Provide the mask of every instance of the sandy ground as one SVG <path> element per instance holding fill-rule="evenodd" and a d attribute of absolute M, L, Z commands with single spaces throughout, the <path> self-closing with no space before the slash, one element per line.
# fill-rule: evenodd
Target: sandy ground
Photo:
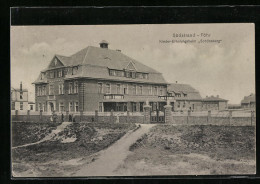
<path fill-rule="evenodd" d="M 74 176 L 113 176 L 120 175 L 120 173 L 116 172 L 115 171 L 120 164 L 122 164 L 127 157 L 131 152 L 129 151 L 129 147 L 138 139 L 144 134 L 148 132 L 154 125 L 150 124 L 142 124 L 140 128 L 133 132 L 129 132 L 125 135 L 119 140 L 111 146 L 108 148 L 97 153 L 98 157 L 97 160 L 94 161 L 89 164 L 85 164 L 80 170 L 73 175 Z"/>

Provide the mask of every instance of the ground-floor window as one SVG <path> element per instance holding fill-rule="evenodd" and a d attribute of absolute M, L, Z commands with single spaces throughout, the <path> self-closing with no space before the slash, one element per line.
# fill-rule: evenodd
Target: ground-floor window
<path fill-rule="evenodd" d="M 23 110 L 23 102 L 20 102 L 20 110 Z"/>
<path fill-rule="evenodd" d="M 140 102 L 140 112 L 144 112 L 143 111 L 144 102 Z"/>
<path fill-rule="evenodd" d="M 79 107 L 78 102 L 75 102 L 75 112 L 78 112 L 79 111 Z"/>
<path fill-rule="evenodd" d="M 132 112 L 136 112 L 137 108 L 136 107 L 136 102 L 132 102 Z"/>
<path fill-rule="evenodd" d="M 12 102 L 11 105 L 11 110 L 15 110 L 15 102 Z"/>
<path fill-rule="evenodd" d="M 60 112 L 63 112 L 65 110 L 64 107 L 64 103 L 62 102 L 60 102 L 60 104 L 59 108 Z"/>

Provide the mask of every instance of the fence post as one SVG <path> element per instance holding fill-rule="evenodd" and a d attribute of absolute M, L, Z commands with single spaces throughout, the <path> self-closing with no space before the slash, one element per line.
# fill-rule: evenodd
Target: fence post
<path fill-rule="evenodd" d="M 207 120 L 207 124 L 209 124 L 211 120 L 211 110 L 209 110 L 208 113 Z"/>
<path fill-rule="evenodd" d="M 173 120 L 171 109 L 172 111 L 172 107 L 167 101 L 167 105 L 164 106 L 165 110 L 165 123 L 172 123 L 172 118 Z"/>
<path fill-rule="evenodd" d="M 143 109 L 144 107 L 144 123 L 150 123 L 151 119 L 150 110 L 151 112 L 151 106 L 149 105 L 148 104 L 147 102 L 146 105 L 144 105 Z"/>
<path fill-rule="evenodd" d="M 84 121 L 83 120 L 83 111 L 81 109 L 80 114 L 80 122 Z"/>
<path fill-rule="evenodd" d="M 30 110 L 27 110 L 27 121 L 30 121 Z"/>
<path fill-rule="evenodd" d="M 112 112 L 114 112 L 112 108 L 110 115 L 110 123 L 113 123 L 114 121 L 114 113 Z"/>
<path fill-rule="evenodd" d="M 127 116 L 126 123 L 130 122 L 129 121 L 130 116 L 129 118 L 130 114 L 130 113 L 131 112 L 127 111 Z"/>
<path fill-rule="evenodd" d="M 40 121 L 42 121 L 42 110 L 40 110 Z"/>
<path fill-rule="evenodd" d="M 254 111 L 251 111 L 251 126 L 253 126 L 254 113 Z"/>
<path fill-rule="evenodd" d="M 98 110 L 95 110 L 95 122 L 98 122 Z"/>
<path fill-rule="evenodd" d="M 187 123 L 188 125 L 189 123 L 189 118 L 191 114 L 191 112 L 192 111 L 188 110 Z"/>
<path fill-rule="evenodd" d="M 232 117 L 232 111 L 230 109 L 229 114 L 229 127 L 231 125 Z"/>

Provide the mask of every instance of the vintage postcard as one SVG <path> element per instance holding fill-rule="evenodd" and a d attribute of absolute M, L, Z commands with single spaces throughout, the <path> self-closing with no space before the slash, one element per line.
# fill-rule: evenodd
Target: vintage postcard
<path fill-rule="evenodd" d="M 256 174 L 256 136 L 255 91 L 255 28 L 253 23 L 229 24 L 176 24 L 122 25 L 40 26 L 11 26 L 11 160 L 13 177 L 78 177 L 101 176 L 141 176 L 164 175 L 225 175 Z"/>

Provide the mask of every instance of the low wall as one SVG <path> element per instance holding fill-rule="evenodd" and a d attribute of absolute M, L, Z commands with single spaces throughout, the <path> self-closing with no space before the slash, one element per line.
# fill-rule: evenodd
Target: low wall
<path fill-rule="evenodd" d="M 243 126 L 251 126 L 251 125 L 255 126 L 256 124 L 256 118 L 246 117 L 231 117 L 233 118 L 225 117 L 216 117 L 200 116 L 202 117 L 196 116 L 173 116 L 173 120 L 168 124 L 174 124 L 181 125 L 183 124 L 188 125 L 186 124 L 195 125 L 224 125 Z"/>

